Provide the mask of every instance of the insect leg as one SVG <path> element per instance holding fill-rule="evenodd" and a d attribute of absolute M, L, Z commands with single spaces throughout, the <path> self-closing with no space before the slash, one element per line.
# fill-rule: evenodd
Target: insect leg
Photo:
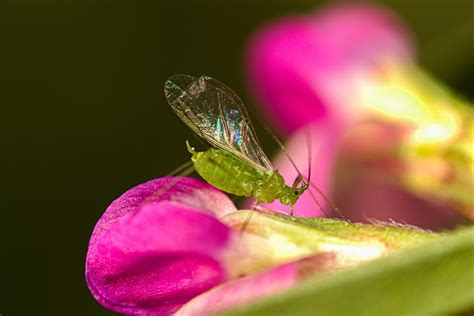
<path fill-rule="evenodd" d="M 299 184 L 303 179 L 303 176 L 302 175 L 298 175 L 297 179 L 296 177 L 293 183 L 292 188 L 293 190 L 296 189 Z"/>
<path fill-rule="evenodd" d="M 265 214 L 266 213 L 273 214 L 274 212 L 261 206 L 259 202 L 255 201 L 251 208 L 252 211 L 258 211 Z M 254 214 L 254 212 L 250 212 L 246 220 L 242 226 L 239 232 L 239 235 L 242 236 L 251 220 Z"/>
<path fill-rule="evenodd" d="M 239 236 L 242 236 L 245 232 L 245 231 L 249 224 L 253 216 L 254 212 L 249 212 L 249 213 L 246 219 L 239 232 Z M 256 203 L 252 208 L 253 211 L 255 211 L 258 206 L 259 203 L 257 201 Z"/>
<path fill-rule="evenodd" d="M 165 176 L 169 177 L 167 176 L 183 175 L 181 174 L 184 170 L 185 171 L 191 167 L 192 167 L 193 164 L 191 160 L 189 160 L 176 168 Z"/>
<path fill-rule="evenodd" d="M 260 122 L 267 132 L 273 139 L 277 144 L 285 155 L 292 165 L 294 169 L 295 169 L 299 176 L 302 176 L 302 174 L 294 161 L 289 154 L 286 148 L 280 140 L 267 124 L 266 124 L 260 120 L 259 119 Z"/>
<path fill-rule="evenodd" d="M 178 173 L 181 177 L 176 176 L 176 177 L 171 180 L 168 184 L 156 191 L 146 199 L 141 203 L 143 204 L 147 203 L 154 200 L 155 200 L 156 197 L 162 194 L 172 188 L 172 187 L 180 182 L 183 176 L 186 176 L 190 174 L 195 170 L 194 166 L 191 161 L 189 161 L 180 166 L 171 172 L 168 176 L 177 175 Z"/>

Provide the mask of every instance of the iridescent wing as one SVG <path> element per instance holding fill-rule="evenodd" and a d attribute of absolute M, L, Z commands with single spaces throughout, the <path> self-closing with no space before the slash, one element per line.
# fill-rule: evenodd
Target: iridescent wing
<path fill-rule="evenodd" d="M 223 84 L 214 79 L 207 76 L 202 76 L 198 78 L 192 76 L 179 74 L 171 76 L 166 82 L 164 90 L 168 102 L 177 115 L 197 134 L 214 146 L 225 150 L 249 162 L 256 167 L 265 171 L 273 170 L 271 163 L 264 153 L 258 141 L 247 112 L 242 102 L 235 92 Z"/>

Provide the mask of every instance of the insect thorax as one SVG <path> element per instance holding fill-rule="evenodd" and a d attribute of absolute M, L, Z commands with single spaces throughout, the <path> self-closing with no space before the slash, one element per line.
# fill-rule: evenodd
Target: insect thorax
<path fill-rule="evenodd" d="M 285 186 L 282 176 L 277 171 L 271 171 L 265 172 L 255 168 L 252 164 L 233 155 L 223 150 L 212 148 L 207 151 L 194 153 L 192 159 L 197 172 L 209 183 L 223 191 L 240 196 L 254 196 L 258 202 L 272 202 L 280 196 L 282 190 Z"/>

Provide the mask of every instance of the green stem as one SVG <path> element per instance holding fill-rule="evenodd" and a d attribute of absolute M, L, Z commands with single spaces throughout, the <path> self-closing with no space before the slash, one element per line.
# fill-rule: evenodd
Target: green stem
<path fill-rule="evenodd" d="M 445 315 L 449 313 L 462 312 L 474 306 L 474 228 L 470 227 L 449 235 L 443 235 L 419 246 L 402 251 L 394 255 L 369 262 L 358 267 L 312 279 L 284 294 L 272 297 L 248 306 L 222 314 L 228 316 L 251 315 L 259 316 L 270 315 L 350 315 L 355 316 L 388 315 Z"/>

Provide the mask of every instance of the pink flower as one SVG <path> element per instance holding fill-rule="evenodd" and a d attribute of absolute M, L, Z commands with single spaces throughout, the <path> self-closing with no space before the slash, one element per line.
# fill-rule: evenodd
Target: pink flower
<path fill-rule="evenodd" d="M 315 272 L 323 270 L 329 261 L 336 263 L 335 256 L 328 256 L 327 260 L 317 259 L 309 266 L 308 261 L 299 259 L 317 252 L 317 247 L 313 245 L 314 250 L 309 253 L 305 244 L 298 253 L 298 245 L 292 246 L 292 253 L 287 255 L 274 243 L 250 226 L 248 231 L 254 231 L 248 239 L 241 236 L 242 217 L 238 214 L 226 222 L 222 219 L 237 211 L 227 196 L 209 185 L 193 178 L 162 178 L 147 182 L 131 189 L 112 203 L 98 222 L 91 237 L 86 262 L 86 277 L 89 288 L 97 301 L 109 309 L 128 315 L 168 315 L 175 312 L 191 299 L 223 283 L 296 259 L 292 264 L 244 279 L 243 283 L 235 282 L 205 297 L 228 296 L 227 301 L 220 299 L 226 306 L 249 301 L 252 297 L 247 293 L 229 296 L 226 288 L 235 286 L 246 288 L 253 287 L 253 299 L 281 291 L 296 283 L 300 278 L 296 269 L 303 265 Z M 185 310 L 197 311 L 194 303 Z M 273 237 L 279 234 L 276 230 Z"/>
<path fill-rule="evenodd" d="M 309 16 L 295 16 L 272 23 L 258 32 L 250 43 L 247 62 L 251 85 L 257 98 L 272 122 L 282 131 L 293 134 L 288 143 L 289 151 L 301 172 L 307 176 L 308 155 L 305 133 L 310 131 L 312 135 L 312 182 L 328 195 L 331 193 L 332 173 L 338 149 L 347 126 L 353 121 L 355 109 L 343 97 L 351 94 L 353 74 L 360 68 L 372 67 L 376 62 L 387 58 L 408 59 L 411 54 L 408 42 L 400 24 L 387 12 L 375 7 L 354 5 L 328 7 Z M 315 205 L 314 199 L 309 193 L 305 193 L 296 206 L 296 216 L 319 216 L 324 215 Z M 296 176 L 296 172 L 285 156 L 281 154 L 275 165 L 289 182 Z M 265 206 L 289 213 L 289 208 L 276 201 Z M 328 213 L 330 207 L 317 193 L 313 192 Z"/>
<path fill-rule="evenodd" d="M 354 241 L 348 238 L 358 229 L 350 228 L 351 232 L 344 237 L 338 238 L 333 233 L 334 223 L 328 223 L 327 234 L 323 224 L 314 227 L 276 216 L 265 215 L 254 211 L 237 211 L 231 201 L 222 193 L 211 186 L 193 178 L 169 177 L 150 181 L 131 189 L 112 203 L 98 222 L 91 236 L 86 262 L 86 280 L 91 292 L 96 300 L 108 309 L 127 315 L 169 315 L 178 311 L 182 315 L 203 315 L 255 300 L 284 291 L 310 276 L 317 273 L 333 271 L 380 256 L 389 251 L 388 247 L 377 238 L 358 238 Z"/>
<path fill-rule="evenodd" d="M 327 7 L 307 16 L 293 16 L 272 23 L 260 30 L 250 42 L 247 57 L 247 64 L 250 86 L 264 111 L 279 130 L 289 134 L 288 151 L 300 170 L 307 176 L 307 148 L 304 133 L 311 133 L 313 145 L 312 180 L 322 191 L 331 196 L 347 216 L 358 221 L 367 219 L 394 220 L 434 229 L 438 229 L 452 224 L 457 218 L 446 204 L 453 203 L 469 209 L 465 199 L 458 201 L 458 196 L 469 197 L 469 181 L 459 175 L 452 186 L 446 179 L 454 172 L 440 162 L 441 156 L 426 157 L 401 153 L 415 153 L 427 146 L 439 146 L 448 149 L 446 139 L 462 138 L 472 119 L 464 117 L 461 111 L 455 112 L 459 101 L 447 98 L 447 94 L 419 72 L 413 62 L 413 51 L 410 38 L 397 18 L 388 11 L 372 5 L 351 4 Z M 296 216 L 321 216 L 313 198 L 306 192 L 294 208 Z M 281 154 L 275 164 L 287 181 L 294 179 L 296 172 L 287 159 Z M 277 201 L 266 206 L 288 212 L 288 208 Z M 453 191 L 463 187 L 462 191 L 440 199 L 440 193 Z M 430 138 L 432 134 L 441 135 L 437 144 Z M 439 114 L 446 110 L 446 119 L 440 121 Z M 325 209 L 331 208 L 318 196 Z M 465 124 L 465 128 L 457 128 L 456 124 Z M 467 161 L 473 158 L 465 152 Z M 463 139 L 462 143 L 473 141 Z"/>
<path fill-rule="evenodd" d="M 232 202 L 221 192 L 206 184 L 192 178 L 182 178 L 178 181 L 174 178 L 162 178 L 147 182 L 128 191 L 111 204 L 96 225 L 90 241 L 86 264 L 86 276 L 88 285 L 96 300 L 109 309 L 129 315 L 167 315 L 175 311 L 186 301 L 228 279 L 228 273 L 220 260 L 232 242 L 232 230 L 214 217 L 236 210 Z"/>
<path fill-rule="evenodd" d="M 354 72 L 362 68 L 372 67 L 385 59 L 408 60 L 412 55 L 410 42 L 401 24 L 388 12 L 380 8 L 358 4 L 328 7 L 308 16 L 296 16 L 273 22 L 259 31 L 250 42 L 247 61 L 247 66 L 252 88 L 261 105 L 280 131 L 293 132 L 310 122 L 317 122 L 321 125 L 352 120 L 352 110 L 342 97 L 352 95 L 350 81 Z"/>
<path fill-rule="evenodd" d="M 333 265 L 337 265 L 337 254 L 329 252 L 319 254 L 311 257 L 284 264 L 260 273 L 248 277 L 223 284 L 197 297 L 186 304 L 176 314 L 176 316 L 204 316 L 214 312 L 220 311 L 251 302 L 283 292 L 293 287 L 303 280 L 317 272 L 329 272 L 333 270 Z"/>

